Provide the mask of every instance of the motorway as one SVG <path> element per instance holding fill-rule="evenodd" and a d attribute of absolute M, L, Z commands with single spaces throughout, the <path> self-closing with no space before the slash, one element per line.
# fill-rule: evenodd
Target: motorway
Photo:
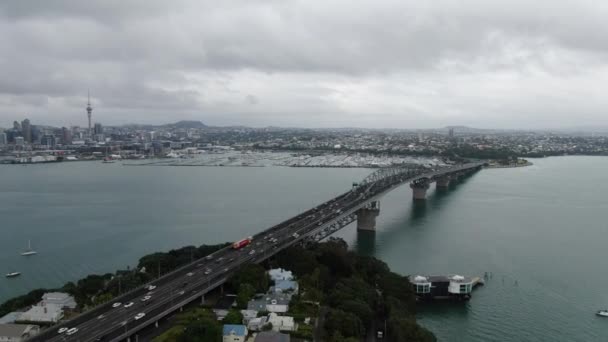
<path fill-rule="evenodd" d="M 71 320 L 50 328 L 27 341 L 119 341 L 134 335 L 138 331 L 154 323 L 188 303 L 198 300 L 206 293 L 222 284 L 244 264 L 261 262 L 289 246 L 311 237 L 329 224 L 343 220 L 371 200 L 380 196 L 403 183 L 424 177 L 430 178 L 457 170 L 467 170 L 467 167 L 460 166 L 452 169 L 419 171 L 420 169 L 406 173 L 388 176 L 384 179 L 365 186 L 359 186 L 299 215 L 254 235 L 251 243 L 237 251 L 230 246 L 182 267 L 165 275 L 146 285 L 118 297 L 114 301 L 101 305 L 82 314 Z M 79 329 L 73 335 L 59 334 L 57 330 L 63 327 Z M 146 315 L 138 320 L 134 317 L 141 313 Z M 148 285 L 157 287 L 148 292 Z M 122 303 L 117 307 L 113 307 L 113 303 Z M 479 166 L 470 164 L 469 169 Z M 151 298 L 143 301 L 148 294 Z M 128 308 L 124 305 L 133 302 Z"/>

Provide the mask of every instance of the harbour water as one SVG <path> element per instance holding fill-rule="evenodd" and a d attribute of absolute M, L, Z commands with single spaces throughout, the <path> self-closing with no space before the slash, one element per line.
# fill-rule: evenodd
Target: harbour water
<path fill-rule="evenodd" d="M 425 205 L 414 205 L 409 187 L 403 186 L 381 199 L 381 209 L 376 233 L 359 235 L 352 226 L 338 233 L 357 251 L 382 258 L 394 270 L 403 274 L 438 274 L 457 273 L 474 276 L 490 272 L 486 286 L 475 291 L 471 301 L 457 304 L 439 303 L 420 307 L 418 319 L 443 341 L 608 341 L 608 320 L 593 316 L 597 309 L 608 307 L 608 278 L 604 258 L 608 238 L 607 157 L 562 157 L 534 160 L 533 167 L 484 170 L 443 192 L 430 191 Z M 136 264 L 138 258 L 146 253 L 188 245 L 232 241 L 267 227 L 348 189 L 353 181 L 360 180 L 372 170 L 350 169 L 263 167 L 258 168 L 218 167 L 126 167 L 119 163 L 79 162 L 27 166 L 9 165 L 0 166 L 0 272 L 21 271 L 20 278 L 0 279 L 0 301 L 35 288 L 57 286 L 90 273 L 101 273 Z M 25 257 L 20 255 L 29 239 L 39 255 Z"/>

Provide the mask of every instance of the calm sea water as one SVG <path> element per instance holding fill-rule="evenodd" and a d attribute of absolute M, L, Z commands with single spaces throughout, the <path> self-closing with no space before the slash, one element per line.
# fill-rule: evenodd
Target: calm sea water
<path fill-rule="evenodd" d="M 483 275 L 485 271 L 492 274 L 485 287 L 476 290 L 471 301 L 457 304 L 440 303 L 421 307 L 418 315 L 420 322 L 434 332 L 441 341 L 608 341 L 608 319 L 595 318 L 594 311 L 608 306 L 608 274 L 604 257 L 608 248 L 608 157 L 563 157 L 534 160 L 535 165 L 527 168 L 484 170 L 443 192 L 430 191 L 426 206 L 414 205 L 409 188 L 405 185 L 382 198 L 376 234 L 358 235 L 353 226 L 338 233 L 360 252 L 374 255 L 387 262 L 392 269 L 403 274 L 446 274 Z M 170 167 L 131 167 L 114 164 L 80 162 L 46 165 L 0 166 L 0 273 L 17 270 L 24 274 L 18 279 L 0 279 L 0 301 L 34 288 L 57 286 L 90 273 L 101 273 L 136 264 L 139 257 L 147 253 L 192 244 L 209 244 L 235 240 L 290 217 L 349 188 L 352 182 L 362 179 L 370 170 L 344 169 Z M 18 255 L 26 248 L 28 239 L 39 253 L 31 258 Z"/>

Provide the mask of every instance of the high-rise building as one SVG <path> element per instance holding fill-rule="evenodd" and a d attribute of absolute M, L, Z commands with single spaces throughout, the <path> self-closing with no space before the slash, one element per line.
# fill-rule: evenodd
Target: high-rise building
<path fill-rule="evenodd" d="M 41 137 L 41 139 L 40 144 L 49 147 L 54 147 L 56 144 L 56 139 L 54 135 L 48 134 L 46 134 Z"/>
<path fill-rule="evenodd" d="M 21 131 L 21 126 L 19 122 L 18 121 L 14 121 L 13 126 L 14 130 Z"/>
<path fill-rule="evenodd" d="M 67 128 L 66 127 L 62 127 L 62 144 L 71 144 L 72 142 L 72 135 L 71 131 Z"/>
<path fill-rule="evenodd" d="M 22 134 L 23 138 L 26 143 L 31 143 L 32 141 L 32 130 L 29 119 L 26 119 L 22 121 L 21 126 L 22 130 Z"/>
<path fill-rule="evenodd" d="M 15 145 L 20 146 L 24 145 L 24 138 L 19 136 L 20 137 L 15 137 Z"/>
<path fill-rule="evenodd" d="M 88 121 L 88 132 L 89 136 L 92 136 L 91 124 L 92 112 L 93 109 L 90 102 L 90 92 L 88 95 L 88 100 L 86 109 L 87 113 Z"/>
<path fill-rule="evenodd" d="M 453 138 L 454 136 L 454 128 L 450 128 L 449 131 L 448 135 L 449 135 L 450 138 Z"/>
<path fill-rule="evenodd" d="M 8 138 L 6 133 L 2 132 L 1 134 L 0 132 L 0 146 L 7 145 L 8 141 Z"/>
<path fill-rule="evenodd" d="M 97 135 L 103 134 L 103 127 L 101 123 L 95 123 L 94 126 L 94 134 Z"/>

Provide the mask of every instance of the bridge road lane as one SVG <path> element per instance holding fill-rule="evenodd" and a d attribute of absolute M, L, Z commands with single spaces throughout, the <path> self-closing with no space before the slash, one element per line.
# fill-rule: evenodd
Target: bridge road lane
<path fill-rule="evenodd" d="M 152 282 L 157 288 L 153 295 L 152 304 L 146 305 L 136 302 L 146 291 L 140 288 L 116 299 L 126 303 L 130 301 L 137 303 L 130 308 L 118 308 L 114 310 L 124 309 L 114 318 L 108 320 L 108 314 L 115 314 L 110 303 L 83 314 L 77 318 L 64 324 L 53 327 L 56 333 L 45 331 L 45 339 L 38 340 L 64 341 L 88 341 L 118 331 L 114 325 L 133 320 L 135 327 L 149 324 L 148 320 L 144 318 L 135 322 L 133 316 L 138 312 L 152 313 L 165 307 L 170 308 L 172 303 L 178 302 L 187 296 L 188 292 L 176 297 L 174 292 L 176 287 L 183 284 L 186 279 L 188 272 L 196 272 L 193 279 L 198 279 L 192 284 L 187 286 L 188 290 L 195 287 L 194 292 L 199 291 L 201 295 L 210 289 L 204 287 L 204 283 L 210 284 L 215 279 L 223 277 L 222 273 L 225 268 L 237 267 L 249 261 L 260 262 L 288 246 L 298 242 L 312 233 L 320 230 L 333 220 L 338 220 L 342 216 L 347 217 L 345 212 L 364 204 L 373 198 L 379 196 L 406 181 L 422 178 L 433 178 L 447 173 L 480 166 L 481 162 L 454 168 L 414 175 L 409 172 L 394 175 L 363 188 L 358 188 L 347 192 L 299 215 L 265 230 L 255 235 L 254 239 L 256 243 L 237 251 L 227 247 L 212 254 L 212 259 L 201 258 Z M 71 336 L 57 336 L 56 331 L 60 326 L 75 326 L 84 331 Z M 207 268 L 215 268 L 214 272 L 208 276 L 201 276 L 197 270 Z M 280 241 L 273 243 L 267 238 L 271 234 Z M 251 256 L 247 252 L 256 248 L 260 251 Z M 213 261 L 225 257 L 218 265 L 214 266 Z M 294 238 L 292 232 L 302 232 L 301 236 Z M 99 314 L 105 315 L 104 319 L 96 319 Z M 125 329 L 134 330 L 133 326 L 129 327 L 127 322 Z M 336 208 L 340 208 L 341 212 L 337 212 Z M 34 338 L 29 341 L 35 341 L 38 339 Z"/>

